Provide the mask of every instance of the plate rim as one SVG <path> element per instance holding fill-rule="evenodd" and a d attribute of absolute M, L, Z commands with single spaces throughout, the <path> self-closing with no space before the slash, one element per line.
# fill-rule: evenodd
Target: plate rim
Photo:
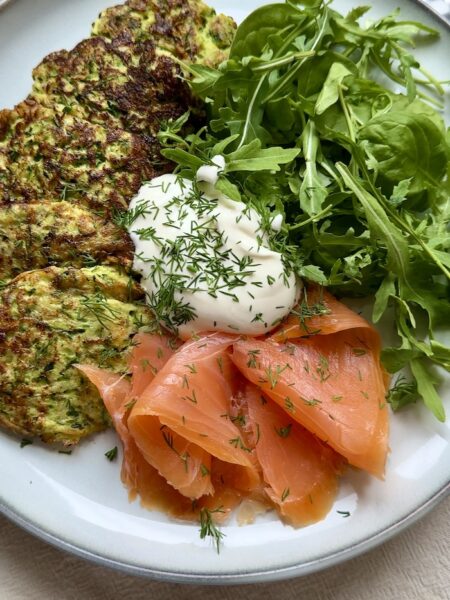
<path fill-rule="evenodd" d="M 433 18 L 450 30 L 450 22 L 446 15 L 450 15 L 450 3 L 447 12 L 445 15 L 440 12 L 431 4 L 426 0 L 409 0 L 414 3 L 420 7 L 426 12 L 430 14 Z"/>
<path fill-rule="evenodd" d="M 337 565 L 343 562 L 357 557 L 377 547 L 403 531 L 427 515 L 434 508 L 450 496 L 450 480 L 445 483 L 427 499 L 419 504 L 408 514 L 376 532 L 346 547 L 311 560 L 271 569 L 252 569 L 239 572 L 221 572 L 215 573 L 198 571 L 193 574 L 169 569 L 164 570 L 132 564 L 104 556 L 84 547 L 74 544 L 23 515 L 0 498 L 0 514 L 23 530 L 51 546 L 90 563 L 130 575 L 172 583 L 198 585 L 238 585 L 256 583 L 265 583 L 285 580 L 312 574 Z M 450 21 L 424 0 L 405 0 L 410 3 L 417 6 L 435 20 L 437 24 L 450 31 Z M 13 4 L 12 0 L 0 0 L 0 12 Z"/>
<path fill-rule="evenodd" d="M 22 529 L 54 547 L 96 565 L 107 567 L 126 574 L 140 576 L 145 578 L 173 583 L 199 585 L 237 585 L 247 583 L 266 583 L 290 579 L 315 573 L 361 555 L 375 548 L 411 526 L 425 516 L 434 508 L 450 495 L 450 479 L 428 499 L 407 515 L 397 521 L 355 544 L 313 560 L 297 564 L 271 569 L 244 571 L 240 573 L 219 573 L 215 574 L 198 572 L 194 573 L 184 573 L 177 571 L 155 569 L 129 564 L 100 555 L 87 549 L 76 546 L 25 518 L 0 499 L 0 513 Z"/>

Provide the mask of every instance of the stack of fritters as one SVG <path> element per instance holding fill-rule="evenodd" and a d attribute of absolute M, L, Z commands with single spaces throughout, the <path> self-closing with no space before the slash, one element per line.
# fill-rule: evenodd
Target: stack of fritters
<path fill-rule="evenodd" d="M 111 247 L 117 245 L 120 260 L 113 258 L 113 262 L 130 263 L 131 246 L 123 253 L 127 239 L 122 232 L 111 227 L 111 215 L 118 209 L 125 209 L 143 181 L 171 170 L 170 164 L 162 158 L 156 135 L 163 123 L 196 107 L 173 55 L 188 62 L 206 59 L 215 64 L 224 58 L 234 32 L 234 22 L 226 16 L 216 14 L 199 0 L 129 0 L 126 4 L 105 10 L 93 26 L 94 36 L 81 42 L 73 50 L 56 52 L 48 56 L 33 72 L 33 90 L 29 97 L 12 110 L 0 111 L 0 256 L 10 256 L 11 250 L 3 251 L 4 244 L 9 247 L 11 236 L 5 223 L 14 228 L 8 209 L 18 203 L 44 203 L 39 216 L 48 211 L 46 223 L 55 218 L 63 235 L 67 236 L 73 220 L 64 228 L 60 211 L 53 206 L 54 202 L 64 201 L 85 207 L 95 216 L 96 248 L 99 235 L 105 240 L 105 249 L 91 255 L 103 263 Z M 1 264 L 0 279 L 8 279 L 18 272 L 41 266 L 46 256 L 49 264 L 80 264 L 60 252 L 52 255 L 46 244 L 47 239 L 34 228 L 30 235 L 38 238 L 26 241 L 33 249 L 20 265 L 18 251 L 13 265 L 5 261 Z M 82 231 L 72 231 L 78 245 Z M 24 244 L 20 232 L 16 240 L 20 246 Z M 84 242 L 88 245 L 91 234 L 85 234 Z M 17 225 L 21 223 L 23 211 L 19 211 Z M 99 219 L 104 218 L 104 233 Z"/>
<path fill-rule="evenodd" d="M 225 58 L 236 26 L 230 18 L 217 15 L 199 0 L 129 0 L 123 5 L 105 10 L 93 26 L 93 36 L 70 50 L 50 54 L 33 72 L 33 89 L 29 97 L 12 110 L 0 110 L 0 291 L 0 415 L 0 422 L 15 431 L 70 443 L 88 433 L 104 427 L 107 420 L 97 393 L 71 365 L 76 361 L 100 365 L 121 372 L 126 370 L 125 352 L 138 328 L 150 324 L 152 316 L 142 302 L 142 293 L 129 276 L 133 248 L 127 234 L 113 222 L 115 214 L 126 207 L 144 181 L 171 170 L 171 165 L 162 157 L 156 136 L 163 123 L 188 111 L 199 114 L 175 58 L 188 62 L 199 61 L 216 64 Z M 105 278 L 119 282 L 111 288 L 101 283 Z M 122 292 L 125 288 L 133 290 L 129 303 Z M 100 315 L 85 308 L 97 305 Z M 69 305 L 75 301 L 76 317 Z M 60 286 L 63 281 L 72 281 L 68 287 Z M 108 318 L 100 317 L 104 309 Z"/>

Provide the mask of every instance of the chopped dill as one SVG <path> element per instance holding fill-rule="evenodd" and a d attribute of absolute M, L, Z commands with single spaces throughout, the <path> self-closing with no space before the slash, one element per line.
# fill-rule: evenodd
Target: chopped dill
<path fill-rule="evenodd" d="M 241 437 L 237 437 L 229 440 L 230 445 L 235 446 L 233 447 L 238 448 L 247 452 L 251 452 L 251 448 L 246 447 Z"/>
<path fill-rule="evenodd" d="M 280 427 L 278 430 L 275 426 L 275 430 L 278 435 L 283 438 L 287 438 L 289 435 L 292 427 L 292 423 L 290 423 L 286 426 Z"/>
<path fill-rule="evenodd" d="M 118 448 L 116 445 L 115 447 L 111 449 L 104 454 L 107 459 L 112 462 L 113 461 L 115 460 L 118 454 Z"/>
<path fill-rule="evenodd" d="M 145 201 L 139 203 L 135 208 L 126 210 L 116 210 L 113 212 L 112 219 L 115 225 L 119 227 L 124 229 L 128 229 L 140 216 L 144 216 L 150 212 L 149 207 L 149 203 Z"/>
<path fill-rule="evenodd" d="M 310 330 L 308 327 L 308 320 L 325 315 L 330 314 L 330 310 L 324 303 L 322 299 L 310 305 L 308 301 L 306 292 L 303 299 L 299 307 L 291 312 L 298 317 L 301 328 L 309 335 L 313 335 L 321 330 Z"/>
<path fill-rule="evenodd" d="M 235 416 L 230 416 L 230 418 L 231 422 L 236 423 L 241 426 L 244 427 L 246 424 L 246 419 L 244 415 L 242 414 Z"/>
<path fill-rule="evenodd" d="M 284 403 L 285 407 L 288 411 L 293 412 L 295 411 L 295 407 L 292 401 L 289 397 L 286 397 L 284 401 Z"/>
<path fill-rule="evenodd" d="M 260 349 L 255 349 L 253 350 L 249 350 L 247 354 L 248 354 L 249 359 L 248 357 L 247 366 L 250 368 L 256 368 L 257 365 L 256 358 L 260 353 Z"/>
<path fill-rule="evenodd" d="M 190 396 L 185 396 L 181 399 L 186 400 L 187 400 L 193 403 L 193 404 L 197 404 L 198 403 L 195 390 L 192 390 L 192 395 Z"/>
<path fill-rule="evenodd" d="M 363 356 L 367 354 L 367 352 L 366 350 L 362 348 L 361 348 L 356 347 L 352 348 L 352 353 L 356 356 L 358 357 Z"/>
<path fill-rule="evenodd" d="M 317 399 L 313 398 L 308 400 L 305 399 L 304 402 L 307 406 L 315 406 L 322 403 L 321 402 L 321 401 Z"/>

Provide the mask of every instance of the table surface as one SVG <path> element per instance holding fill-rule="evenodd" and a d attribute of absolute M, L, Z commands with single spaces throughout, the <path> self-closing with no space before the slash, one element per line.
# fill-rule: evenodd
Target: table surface
<path fill-rule="evenodd" d="M 450 496 L 420 521 L 388 542 L 364 555 L 335 567 L 309 576 L 278 583 L 231 587 L 201 587 L 156 582 L 127 575 L 94 565 L 56 549 L 37 539 L 0 517 L 0 599 L 5 600 L 105 600 L 125 599 L 178 600 L 229 600 L 240 597 L 250 600 L 422 600 L 450 600 Z"/>
<path fill-rule="evenodd" d="M 450 600 L 450 496 L 420 521 L 388 542 L 364 555 L 333 568 L 301 578 L 278 583 L 231 587 L 208 587 L 176 585 L 137 578 L 91 564 L 52 547 L 28 534 L 0 516 L 0 599 L 5 600 L 23 600 L 27 598 L 34 600 L 97 600 L 134 599 L 171 600 L 176 595 L 177 600 L 208 599 L 226 600 L 244 596 L 246 600 L 287 600 L 300 598 L 304 600 L 413 600 Z M 434 9 L 450 18 L 449 0 L 428 0 Z"/>

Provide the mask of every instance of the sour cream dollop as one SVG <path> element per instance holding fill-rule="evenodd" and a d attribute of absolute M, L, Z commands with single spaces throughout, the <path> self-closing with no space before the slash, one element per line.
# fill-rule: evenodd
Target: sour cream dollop
<path fill-rule="evenodd" d="M 147 301 L 162 324 L 179 333 L 185 339 L 194 333 L 213 330 L 246 334 L 256 336 L 270 331 L 287 315 L 296 303 L 300 289 L 300 283 L 292 272 L 287 272 L 281 254 L 270 249 L 266 234 L 262 231 L 260 214 L 240 202 L 234 201 L 217 191 L 212 185 L 216 173 L 200 173 L 209 182 L 194 184 L 173 174 L 164 175 L 144 184 L 130 205 L 130 234 L 135 246 L 134 269 L 142 275 L 141 283 L 146 293 Z"/>

